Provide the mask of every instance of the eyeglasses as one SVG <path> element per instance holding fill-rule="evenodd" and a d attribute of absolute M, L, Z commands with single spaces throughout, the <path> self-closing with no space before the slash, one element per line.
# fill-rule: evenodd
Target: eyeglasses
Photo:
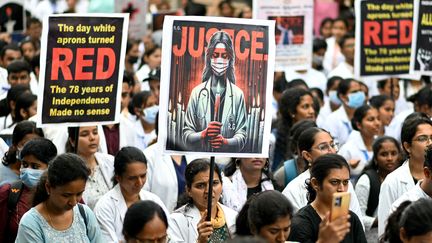
<path fill-rule="evenodd" d="M 122 98 L 125 98 L 129 96 L 129 92 L 122 92 L 121 94 Z"/>
<path fill-rule="evenodd" d="M 427 135 L 421 135 L 416 138 L 412 140 L 414 141 L 417 141 L 421 143 L 432 142 L 432 134 L 431 136 Z"/>
<path fill-rule="evenodd" d="M 331 149 L 335 150 L 335 152 L 338 152 L 339 148 L 339 144 L 335 142 L 331 143 L 324 143 L 320 144 L 315 148 L 312 149 L 317 149 L 321 151 L 322 152 L 331 152 Z"/>

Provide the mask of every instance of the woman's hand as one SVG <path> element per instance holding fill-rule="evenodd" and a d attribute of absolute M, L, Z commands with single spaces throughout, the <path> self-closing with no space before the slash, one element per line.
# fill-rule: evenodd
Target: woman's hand
<path fill-rule="evenodd" d="M 197 226 L 198 236 L 197 242 L 200 243 L 207 243 L 210 236 L 213 232 L 213 227 L 211 222 L 210 221 L 206 221 L 207 211 L 207 209 L 204 214 L 202 216 Z"/>
<path fill-rule="evenodd" d="M 350 229 L 350 224 L 349 220 L 350 216 L 349 214 L 335 219 L 334 221 L 330 222 L 329 221 L 329 214 L 328 212 L 322 221 L 319 226 L 319 233 L 317 243 L 337 243 L 341 242 L 349 231 Z"/>

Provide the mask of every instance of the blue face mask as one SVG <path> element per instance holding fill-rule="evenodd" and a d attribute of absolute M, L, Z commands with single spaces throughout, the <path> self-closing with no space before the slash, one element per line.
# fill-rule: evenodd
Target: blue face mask
<path fill-rule="evenodd" d="M 143 110 L 143 117 L 144 121 L 150 124 L 155 124 L 156 122 L 156 116 L 159 110 L 159 107 L 157 105 L 153 105 L 155 106 L 148 107 Z"/>
<path fill-rule="evenodd" d="M 42 174 L 43 174 L 44 170 L 40 170 L 28 168 L 21 168 L 20 171 L 20 178 L 27 187 L 34 188 L 38 183 Z"/>
<path fill-rule="evenodd" d="M 364 92 L 360 91 L 354 93 L 352 93 L 348 95 L 348 104 L 347 104 L 350 108 L 354 108 L 355 109 L 363 105 L 365 101 L 365 97 L 366 99 Z"/>
<path fill-rule="evenodd" d="M 336 90 L 332 90 L 330 91 L 329 92 L 329 96 L 330 102 L 338 106 L 342 105 L 341 104 L 341 102 L 337 95 L 337 91 Z"/>

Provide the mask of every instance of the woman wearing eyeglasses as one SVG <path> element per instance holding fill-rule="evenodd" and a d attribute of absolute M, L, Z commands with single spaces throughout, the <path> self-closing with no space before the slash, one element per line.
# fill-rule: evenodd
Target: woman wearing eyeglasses
<path fill-rule="evenodd" d="M 372 145 L 376 136 L 378 136 L 381 130 L 381 123 L 378 110 L 370 105 L 363 105 L 355 110 L 351 123 L 354 130 L 349 136 L 346 143 L 341 148 L 339 152 L 349 163 L 351 171 L 351 178 L 352 182 L 356 182 L 356 181 L 368 162 L 373 156 Z"/>
<path fill-rule="evenodd" d="M 379 198 L 378 213 L 378 235 L 384 234 L 385 224 L 390 212 L 391 205 L 402 195 L 416 185 L 418 181 L 425 178 L 424 171 L 425 149 L 432 144 L 432 121 L 423 113 L 414 113 L 407 117 L 402 126 L 401 141 L 403 148 L 408 155 L 408 159 L 401 166 L 391 173 L 387 175 L 381 186 Z"/>
<path fill-rule="evenodd" d="M 338 145 L 330 134 L 324 129 L 313 127 L 305 130 L 298 138 L 298 151 L 300 152 L 299 156 L 301 156 L 308 162 L 309 166 L 312 166 L 316 159 L 325 154 L 335 154 L 338 150 Z M 307 194 L 307 189 L 305 183 L 310 177 L 310 170 L 308 169 L 293 180 L 286 186 L 282 193 L 288 198 L 293 205 L 295 213 L 301 208 L 307 205 L 308 201 L 306 196 Z M 358 200 L 354 191 L 354 189 L 351 183 L 349 183 L 348 190 L 351 194 L 351 198 L 350 209 L 360 217 L 362 216 Z"/>
<path fill-rule="evenodd" d="M 358 216 L 350 210 L 349 215 L 343 215 L 330 221 L 329 218 L 332 205 L 333 194 L 337 192 L 348 192 L 350 175 L 349 167 L 346 161 L 342 156 L 335 154 L 328 154 L 320 157 L 313 163 L 310 172 L 310 179 L 307 183 L 308 197 L 308 205 L 299 210 L 297 214 L 293 217 L 291 227 L 291 233 L 288 239 L 292 241 L 296 241 L 304 243 L 321 242 L 319 239 L 321 233 L 329 233 L 324 230 L 319 230 L 323 228 L 328 228 L 332 229 L 331 235 L 338 239 L 325 242 L 360 243 L 367 243 L 361 222 Z"/>

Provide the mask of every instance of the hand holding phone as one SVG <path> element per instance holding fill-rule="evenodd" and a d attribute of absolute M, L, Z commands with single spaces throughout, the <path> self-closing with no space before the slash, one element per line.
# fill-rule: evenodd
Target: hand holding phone
<path fill-rule="evenodd" d="M 339 192 L 333 194 L 332 205 L 330 213 L 330 222 L 334 221 L 336 219 L 341 216 L 345 216 L 349 214 L 350 197 L 350 193 L 348 192 Z"/>

